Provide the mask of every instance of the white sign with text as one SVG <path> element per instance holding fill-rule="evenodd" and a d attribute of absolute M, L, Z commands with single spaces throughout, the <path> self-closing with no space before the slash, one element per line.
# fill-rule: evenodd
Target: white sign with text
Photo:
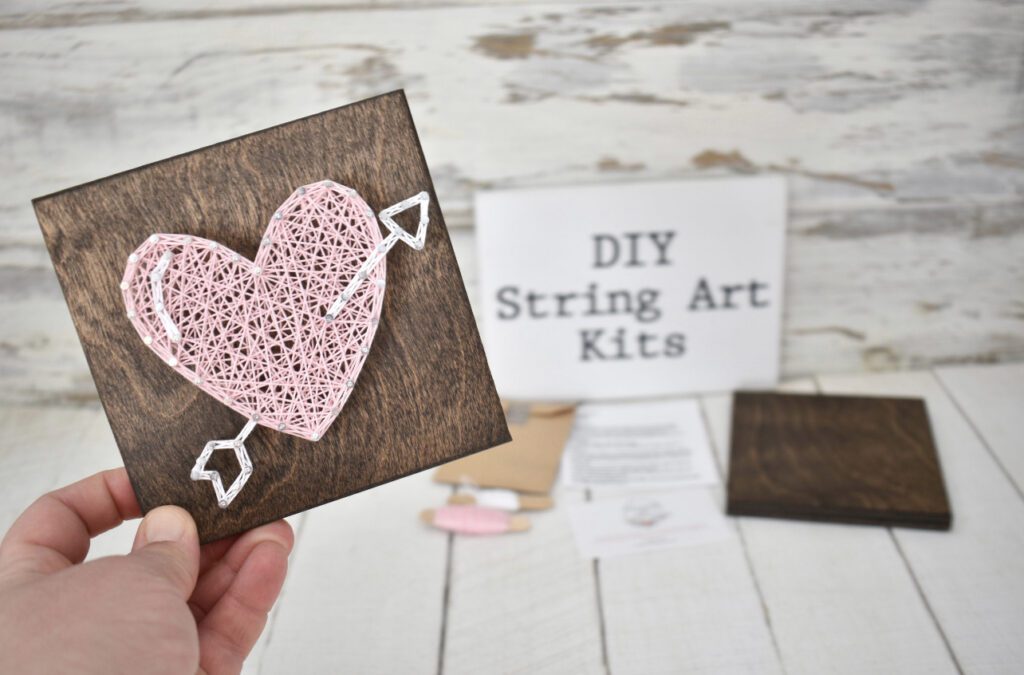
<path fill-rule="evenodd" d="M 500 395 L 510 398 L 555 400 L 634 397 L 773 386 L 778 379 L 786 207 L 784 179 L 775 175 L 637 184 L 481 192 L 475 200 L 485 346 Z"/>

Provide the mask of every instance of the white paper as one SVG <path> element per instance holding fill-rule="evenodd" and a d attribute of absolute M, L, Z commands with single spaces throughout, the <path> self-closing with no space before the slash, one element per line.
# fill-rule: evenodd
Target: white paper
<path fill-rule="evenodd" d="M 705 426 L 696 399 L 664 401 L 584 404 L 578 407 L 573 430 L 567 443 L 562 466 L 564 482 L 569 486 L 683 485 L 706 485 L 718 483 L 718 476 Z"/>
<path fill-rule="evenodd" d="M 488 358 L 499 392 L 507 398 L 527 400 L 615 399 L 772 386 L 777 382 L 783 286 L 783 260 L 786 212 L 784 178 L 773 176 L 745 177 L 477 193 L 475 215 L 479 253 L 482 324 Z"/>
<path fill-rule="evenodd" d="M 569 506 L 569 516 L 576 542 L 582 556 L 588 558 L 606 558 L 719 541 L 731 536 L 732 530 L 706 489 L 679 490 L 665 493 L 639 494 L 623 498 L 603 499 Z"/>

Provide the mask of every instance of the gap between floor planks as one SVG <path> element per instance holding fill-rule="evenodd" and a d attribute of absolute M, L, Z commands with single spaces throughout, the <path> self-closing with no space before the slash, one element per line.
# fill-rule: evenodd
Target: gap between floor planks
<path fill-rule="evenodd" d="M 953 389 L 970 399 L 969 381 L 1008 375 L 1009 365 L 986 369 L 941 369 L 954 379 L 964 377 L 958 387 L 944 387 L 942 375 L 936 370 L 896 373 L 820 376 L 819 381 L 828 393 L 911 396 L 927 399 L 932 428 L 938 443 L 954 515 L 952 532 L 935 533 L 903 528 L 890 529 L 890 537 L 901 556 L 941 637 L 946 643 L 955 668 L 965 671 L 1012 669 L 1024 653 L 1014 634 L 1020 630 L 1019 600 L 1024 596 L 1024 586 L 1018 576 L 1007 576 L 1004 569 L 1008 561 L 1024 554 L 1024 543 L 1015 524 L 1024 513 L 1021 495 L 981 428 L 987 427 L 999 439 L 1019 428 L 996 415 L 974 420 L 959 403 Z M 1024 389 L 1013 383 L 1002 394 L 1006 400 L 993 402 L 1004 406 L 1000 414 L 1010 415 L 1024 394 Z"/>
<path fill-rule="evenodd" d="M 1024 490 L 992 445 L 979 428 L 978 424 L 965 408 L 961 400 L 956 395 L 941 374 L 933 369 L 933 374 L 940 386 L 977 437 L 996 465 L 1016 491 L 1019 497 L 1024 501 Z M 1005 366 L 1009 368 L 1014 366 Z"/>
<path fill-rule="evenodd" d="M 927 598 L 910 562 L 901 547 L 891 526 L 886 526 L 889 538 L 903 563 L 913 583 L 914 589 L 927 612 L 936 630 L 940 636 L 951 660 L 957 671 L 962 674 L 963 670 L 950 643 L 949 639 L 937 618 L 933 609 Z M 819 394 L 824 393 L 819 377 L 815 376 L 813 380 L 815 391 Z M 930 370 L 931 377 L 938 377 Z"/>
<path fill-rule="evenodd" d="M 769 634 L 774 654 L 781 670 L 785 675 L 786 671 L 777 637 L 772 626 L 770 611 L 762 590 L 761 585 L 752 561 L 743 530 L 741 518 L 734 518 L 736 534 L 744 557 L 744 562 L 751 577 L 752 583 L 758 598 L 766 628 Z M 726 467 L 721 457 L 728 457 L 729 448 L 719 449 L 711 431 L 711 424 L 706 407 L 705 396 L 699 396 L 701 418 L 707 435 L 714 463 L 720 479 L 724 485 L 727 481 Z"/>

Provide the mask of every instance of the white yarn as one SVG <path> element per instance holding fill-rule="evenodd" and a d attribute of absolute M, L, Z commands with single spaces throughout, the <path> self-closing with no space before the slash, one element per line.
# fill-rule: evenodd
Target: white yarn
<path fill-rule="evenodd" d="M 486 489 L 474 489 L 464 490 L 468 493 L 473 495 L 476 503 L 479 506 L 506 511 L 518 511 L 520 508 L 520 502 L 518 493 L 512 490 L 495 488 L 490 488 Z"/>

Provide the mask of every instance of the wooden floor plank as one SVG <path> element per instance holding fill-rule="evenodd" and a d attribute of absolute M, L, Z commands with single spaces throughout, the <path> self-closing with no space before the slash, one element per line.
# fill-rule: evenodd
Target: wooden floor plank
<path fill-rule="evenodd" d="M 481 673 L 604 673 L 596 588 L 591 561 L 580 558 L 573 541 L 566 506 L 583 498 L 579 492 L 559 491 L 555 493 L 556 508 L 552 511 L 529 513 L 533 528 L 526 534 L 495 537 L 458 537 L 454 540 L 444 662 L 444 672 L 449 675 L 475 675 Z"/>
<path fill-rule="evenodd" d="M 758 586 L 748 561 L 743 538 L 738 530 L 734 539 L 701 546 L 600 561 L 600 574 L 610 665 L 613 673 L 740 672 L 784 672 Z M 719 421 L 708 418 L 718 412 L 706 405 L 706 399 L 715 397 L 701 397 L 702 410 L 714 445 L 713 427 Z M 717 503 L 724 505 L 724 476 L 718 463 L 723 483 L 713 488 L 692 488 L 710 492 Z M 595 492 L 595 498 L 616 496 L 621 490 L 606 489 Z"/>
<path fill-rule="evenodd" d="M 269 626 L 258 669 L 251 664 L 248 671 L 266 673 L 436 673 L 441 629 L 443 591 L 447 554 L 446 538 L 426 529 L 417 518 L 422 507 L 440 502 L 448 492 L 423 472 L 324 506 L 307 513 L 273 623 Z"/>
<path fill-rule="evenodd" d="M 914 582 L 885 528 L 811 523 L 746 517 L 737 519 L 738 528 L 760 590 L 785 671 L 791 674 L 889 672 L 912 673 L 952 673 L 956 669 L 944 646 L 941 635 L 915 589 Z M 732 395 L 705 396 L 704 407 L 715 449 L 727 468 Z M 814 383 L 806 379 L 783 388 L 791 392 L 814 392 Z"/>
<path fill-rule="evenodd" d="M 4 532 L 22 510 L 43 493 L 86 477 L 102 470 L 119 467 L 122 463 L 104 414 L 98 406 L 60 407 L 15 406 L 0 410 L 0 428 L 5 429 L 4 445 L 0 450 L 0 480 L 5 488 L 0 491 L 0 532 Z M 132 521 L 93 539 L 88 559 L 129 551 L 138 524 Z"/>
<path fill-rule="evenodd" d="M 739 672 L 782 673 L 753 577 L 748 567 L 741 540 L 735 536 L 727 540 L 690 547 L 602 560 L 599 565 L 610 671 L 616 675 L 658 673 L 728 673 Z M 595 499 L 608 498 L 620 494 L 616 489 L 595 492 Z M 722 503 L 720 488 L 691 488 L 712 492 L 716 501 Z"/>
<path fill-rule="evenodd" d="M 940 625 L 960 666 L 966 672 L 1016 672 L 1024 660 L 1024 611 L 1024 577 L 1019 573 L 1024 555 L 1024 502 L 969 423 L 932 373 L 920 372 L 819 377 L 823 390 L 828 393 L 916 396 L 926 400 L 954 514 L 951 532 L 934 532 L 894 528 L 893 533 L 929 606 Z M 1019 430 L 1020 408 L 1007 412 L 1016 418 Z M 866 574 L 878 574 L 873 567 L 865 570 Z"/>
<path fill-rule="evenodd" d="M 1013 364 L 953 367 L 937 369 L 936 375 L 956 404 L 968 419 L 1015 485 L 1019 494 L 1024 492 L 1024 415 L 1024 363 Z"/>
<path fill-rule="evenodd" d="M 72 441 L 78 433 L 78 426 L 88 420 L 89 416 L 79 411 L 67 411 L 58 409 L 18 406 L 0 408 L 0 428 L 4 428 L 4 441 L 0 450 L 0 474 L 3 480 L 3 488 L 0 492 L 0 531 L 5 532 L 21 512 L 38 496 L 56 487 L 62 464 L 66 456 L 72 452 Z"/>

